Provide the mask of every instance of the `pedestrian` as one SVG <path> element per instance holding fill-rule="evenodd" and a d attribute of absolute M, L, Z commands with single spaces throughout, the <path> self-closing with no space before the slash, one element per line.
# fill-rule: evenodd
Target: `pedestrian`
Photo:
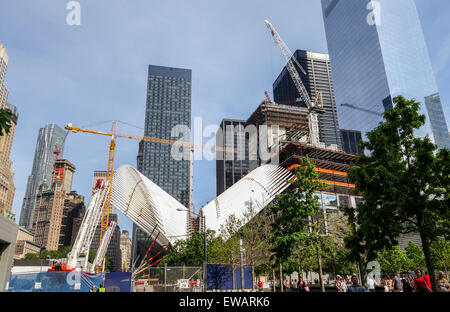
<path fill-rule="evenodd" d="M 428 284 L 426 280 L 422 275 L 422 271 L 420 270 L 416 270 L 416 276 L 417 276 L 414 280 L 414 284 L 416 292 L 431 292 L 431 289 Z"/>
<path fill-rule="evenodd" d="M 90 287 L 92 288 L 88 291 L 91 292 L 96 292 L 96 288 L 94 284 Z"/>
<path fill-rule="evenodd" d="M 407 293 L 411 293 L 413 291 L 413 287 L 412 289 L 410 281 L 406 278 L 404 274 L 402 274 L 402 278 L 401 280 L 403 292 Z"/>
<path fill-rule="evenodd" d="M 437 281 L 438 291 L 441 292 L 450 292 L 450 285 L 448 281 L 445 276 L 443 271 L 440 271 L 438 275 Z"/>
<path fill-rule="evenodd" d="M 101 284 L 100 285 L 97 291 L 98 292 L 106 292 L 106 288 L 105 290 L 103 283 Z"/>
<path fill-rule="evenodd" d="M 431 290 L 432 288 L 431 283 L 429 275 L 425 272 L 425 275 L 424 273 L 423 277 L 427 283 L 428 286 Z"/>
<path fill-rule="evenodd" d="M 345 280 L 342 276 L 340 279 L 342 287 L 342 291 L 345 292 L 347 292 L 348 286 L 346 280 L 346 278 Z"/>
<path fill-rule="evenodd" d="M 393 292 L 402 292 L 403 290 L 401 279 L 399 278 L 398 273 L 394 273 L 394 278 L 392 282 L 393 284 Z"/>
<path fill-rule="evenodd" d="M 341 280 L 342 279 L 341 276 L 337 275 L 336 278 L 335 284 L 335 288 L 336 288 L 338 292 L 343 292 L 343 287 L 342 283 L 343 284 Z"/>
<path fill-rule="evenodd" d="M 368 288 L 369 292 L 375 292 L 375 291 L 377 284 L 375 280 L 375 276 L 374 275 L 372 276 L 369 275 L 367 280 Z"/>
<path fill-rule="evenodd" d="M 263 282 L 261 281 L 260 280 L 258 284 L 259 290 L 260 291 L 262 291 L 263 287 Z"/>
<path fill-rule="evenodd" d="M 393 290 L 393 282 L 390 276 L 391 275 L 387 275 L 385 282 L 386 286 L 387 293 L 388 292 L 392 292 Z"/>
<path fill-rule="evenodd" d="M 353 284 L 348 287 L 348 292 L 366 292 L 366 291 L 365 287 L 359 284 L 359 281 L 357 276 L 355 275 L 353 275 L 351 279 L 352 283 Z"/>

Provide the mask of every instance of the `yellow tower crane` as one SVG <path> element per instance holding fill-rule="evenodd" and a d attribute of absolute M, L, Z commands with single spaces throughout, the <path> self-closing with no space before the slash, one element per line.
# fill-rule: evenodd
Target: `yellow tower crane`
<path fill-rule="evenodd" d="M 107 136 L 112 137 L 109 145 L 108 162 L 107 166 L 106 179 L 109 183 L 109 188 L 106 201 L 102 211 L 100 237 L 99 241 L 101 244 L 103 233 L 109 225 L 109 216 L 111 201 L 111 193 L 114 170 L 114 162 L 116 146 L 116 138 L 122 138 L 138 140 L 149 142 L 172 145 L 190 147 L 190 176 L 189 213 L 190 211 L 189 220 L 190 220 L 193 209 L 192 199 L 193 185 L 193 153 L 194 149 L 207 149 L 219 151 L 236 153 L 238 152 L 234 149 L 202 145 L 197 145 L 187 142 L 172 140 L 143 136 L 117 133 L 117 121 L 114 119 L 111 132 L 104 132 L 76 127 L 70 123 L 64 128 L 74 133 L 81 132 Z"/>

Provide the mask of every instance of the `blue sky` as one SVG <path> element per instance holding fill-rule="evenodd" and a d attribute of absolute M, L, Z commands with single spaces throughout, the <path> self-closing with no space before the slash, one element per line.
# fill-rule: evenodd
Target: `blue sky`
<path fill-rule="evenodd" d="M 6 48 L 10 59 L 5 81 L 9 91 L 9 102 L 18 107 L 20 114 L 11 156 L 15 178 L 16 191 L 13 209 L 18 221 L 28 175 L 31 169 L 38 129 L 50 122 L 63 126 L 70 122 L 82 126 L 117 119 L 140 127 L 144 126 L 147 64 L 192 68 L 192 117 L 203 117 L 203 126 L 219 123 L 222 118 L 247 119 L 263 98 L 265 90 L 271 91 L 272 84 L 283 66 L 281 57 L 264 24 L 265 18 L 272 22 L 292 50 L 299 49 L 327 52 L 320 0 L 285 0 L 281 1 L 251 0 L 193 0 L 189 1 L 177 0 L 81 0 L 81 26 L 66 25 L 66 0 L 27 1 L 23 0 L 0 0 L 0 40 Z M 448 20 L 450 1 L 439 0 L 416 0 L 417 5 L 446 116 L 449 122 L 450 82 L 450 24 Z M 76 165 L 73 189 L 89 198 L 93 171 L 106 169 L 109 138 L 81 133 L 68 135 L 64 156 Z M 195 161 L 194 170 L 194 203 L 196 210 L 215 197 L 215 161 Z M 118 142 L 116 157 L 116 168 L 127 163 L 135 166 L 139 142 L 123 139 Z M 143 134 L 143 129 L 121 125 L 118 130 L 124 133 Z M 121 229 L 131 230 L 131 222 L 119 215 Z M 111 122 L 90 127 L 99 130 L 110 130 Z"/>

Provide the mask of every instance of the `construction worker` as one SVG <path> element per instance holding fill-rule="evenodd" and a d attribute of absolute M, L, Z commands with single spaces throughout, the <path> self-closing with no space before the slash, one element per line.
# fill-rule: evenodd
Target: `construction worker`
<path fill-rule="evenodd" d="M 100 284 L 99 289 L 98 288 L 97 292 L 106 292 L 106 289 L 105 289 L 103 284 L 104 283 Z"/>
<path fill-rule="evenodd" d="M 91 292 L 96 292 L 96 289 L 95 285 L 92 285 L 90 290 L 88 291 Z"/>

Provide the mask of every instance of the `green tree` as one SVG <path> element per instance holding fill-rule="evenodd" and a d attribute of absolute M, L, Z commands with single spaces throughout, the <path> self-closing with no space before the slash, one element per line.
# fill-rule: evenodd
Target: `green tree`
<path fill-rule="evenodd" d="M 170 248 L 164 258 L 160 263 L 162 264 L 166 263 L 169 265 L 186 265 L 201 266 L 204 261 L 204 232 L 199 232 L 197 233 L 193 233 L 191 237 L 183 240 L 179 240 L 172 246 Z M 222 263 L 224 256 L 224 250 L 222 238 L 215 235 L 215 231 L 209 230 L 207 232 L 207 254 L 209 263 Z"/>
<path fill-rule="evenodd" d="M 350 181 L 356 185 L 356 193 L 364 195 L 364 202 L 350 212 L 348 217 L 356 222 L 355 231 L 347 241 L 347 246 L 357 254 L 366 253 L 369 258 L 374 259 L 378 251 L 398 245 L 398 237 L 403 233 L 419 233 L 428 271 L 435 289 L 434 266 L 430 248 L 431 242 L 441 235 L 448 236 L 450 232 L 449 196 L 450 166 L 449 152 L 446 148 L 437 152 L 436 147 L 428 137 L 422 138 L 414 136 L 414 131 L 425 124 L 425 116 L 418 114 L 420 103 L 399 96 L 394 99 L 395 107 L 384 113 L 385 121 L 373 130 L 367 133 L 368 141 L 361 142 L 360 146 L 365 152 L 351 169 L 348 176 Z"/>
<path fill-rule="evenodd" d="M 323 239 L 324 235 L 323 230 L 324 223 L 319 197 L 315 194 L 326 187 L 324 184 L 318 181 L 319 177 L 318 173 L 315 169 L 314 163 L 307 158 L 300 158 L 296 173 L 296 179 L 292 181 L 288 181 L 292 186 L 283 194 L 277 195 L 277 202 L 268 208 L 268 214 L 274 217 L 274 222 L 272 225 L 272 233 L 269 238 L 272 245 L 272 250 L 275 254 L 276 259 L 281 268 L 282 264 L 290 259 L 299 246 L 312 246 L 316 254 L 320 281 L 322 291 L 325 291 L 322 275 L 322 257 Z"/>
<path fill-rule="evenodd" d="M 410 261 L 409 270 L 413 271 L 417 269 L 424 269 L 426 266 L 425 258 L 422 250 L 418 245 L 411 241 L 410 242 L 409 240 L 408 245 L 405 249 L 406 255 L 409 259 Z"/>
<path fill-rule="evenodd" d="M 442 269 L 445 273 L 448 279 L 448 269 L 450 265 L 450 243 L 448 240 L 442 239 L 436 239 L 431 245 L 431 251 L 434 263 L 435 263 L 436 267 Z"/>
<path fill-rule="evenodd" d="M 10 129 L 12 125 L 13 119 L 13 113 L 8 110 L 4 109 L 0 109 L 0 136 L 3 136 L 4 134 L 8 134 Z"/>
<path fill-rule="evenodd" d="M 220 234 L 224 242 L 223 250 L 224 250 L 226 257 L 227 263 L 231 265 L 232 271 L 232 281 L 233 289 L 236 289 L 236 284 L 235 269 L 239 267 L 240 261 L 240 256 L 239 231 L 243 225 L 243 221 L 239 219 L 233 214 L 227 218 L 225 223 L 221 225 L 220 230 Z"/>
<path fill-rule="evenodd" d="M 251 201 L 248 201 L 247 209 L 244 213 L 244 221 L 245 225 L 239 230 L 241 236 L 243 240 L 243 246 L 245 250 L 246 258 L 250 265 L 252 270 L 252 275 L 255 279 L 255 267 L 269 263 L 270 255 L 270 246 L 268 238 L 271 230 L 271 222 L 268 216 L 264 213 L 256 214 L 255 204 Z M 254 283 L 252 283 L 252 290 L 254 287 Z"/>
<path fill-rule="evenodd" d="M 379 258 L 378 260 L 380 264 L 381 271 L 385 273 L 391 274 L 393 273 L 406 271 L 410 265 L 410 260 L 405 253 L 401 249 L 397 244 L 388 249 L 384 249 L 383 251 L 379 253 Z"/>

